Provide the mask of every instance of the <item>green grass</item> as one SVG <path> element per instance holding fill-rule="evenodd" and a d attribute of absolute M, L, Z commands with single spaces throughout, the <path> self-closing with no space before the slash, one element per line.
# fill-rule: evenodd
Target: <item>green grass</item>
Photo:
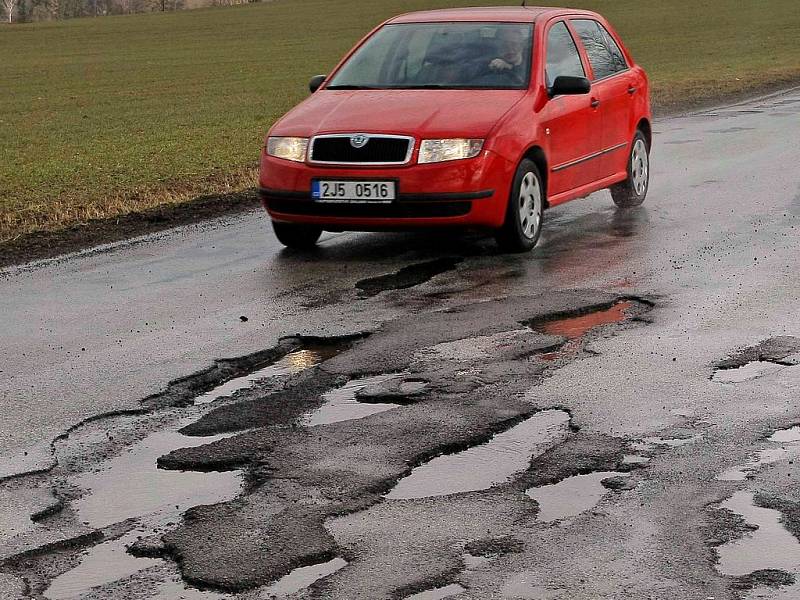
<path fill-rule="evenodd" d="M 196 195 L 253 185 L 253 169 L 264 132 L 277 117 L 306 95 L 307 80 L 313 74 L 326 72 L 363 33 L 389 15 L 422 8 L 476 4 L 461 0 L 372 0 L 278 0 L 268 3 L 173 13 L 138 15 L 0 27 L 0 240 L 41 228 L 56 228 L 93 218 L 111 216 L 161 203 L 182 201 Z M 599 10 L 613 22 L 639 62 L 648 69 L 654 86 L 654 103 L 663 108 L 761 88 L 771 82 L 800 80 L 800 14 L 796 0 L 590 0 L 573 5 Z"/>

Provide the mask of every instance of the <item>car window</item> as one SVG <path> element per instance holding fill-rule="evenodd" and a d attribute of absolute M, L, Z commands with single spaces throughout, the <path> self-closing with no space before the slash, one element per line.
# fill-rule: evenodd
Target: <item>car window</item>
<path fill-rule="evenodd" d="M 573 20 L 572 23 L 586 50 L 596 79 L 601 79 L 627 69 L 628 65 L 621 50 L 609 33 L 598 21 L 588 20 Z"/>
<path fill-rule="evenodd" d="M 577 76 L 582 77 L 586 76 L 577 47 L 565 23 L 561 21 L 551 27 L 547 36 L 546 63 L 546 78 L 547 86 L 551 87 L 558 76 Z"/>
<path fill-rule="evenodd" d="M 394 89 L 437 88 L 521 89 L 528 88 L 532 53 L 532 25 L 527 23 L 501 23 L 461 22 L 455 23 L 417 23 L 388 25 L 380 29 L 361 46 L 331 79 L 327 89 Z"/>

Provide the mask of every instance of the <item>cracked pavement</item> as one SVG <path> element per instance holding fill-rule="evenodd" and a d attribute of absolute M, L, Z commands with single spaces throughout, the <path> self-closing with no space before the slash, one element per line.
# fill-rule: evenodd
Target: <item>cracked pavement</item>
<path fill-rule="evenodd" d="M 94 251 L 3 271 L 0 277 L 0 418 L 0 598 L 103 599 L 421 598 L 574 600 L 800 598 L 800 462 L 800 282 L 800 172 L 786 166 L 800 163 L 800 91 L 756 101 L 656 122 L 651 193 L 641 209 L 619 211 L 605 192 L 548 211 L 541 244 L 531 255 L 499 256 L 489 239 L 474 233 L 328 234 L 313 254 L 279 250 L 260 212 L 199 224 Z"/>

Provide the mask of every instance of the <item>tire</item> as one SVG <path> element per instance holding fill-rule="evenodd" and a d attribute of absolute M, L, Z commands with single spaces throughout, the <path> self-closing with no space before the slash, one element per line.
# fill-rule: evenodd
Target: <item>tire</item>
<path fill-rule="evenodd" d="M 315 246 L 322 232 L 322 228 L 310 225 L 277 222 L 273 221 L 272 224 L 274 232 L 278 240 L 285 246 L 289 248 L 300 249 L 309 249 Z"/>
<path fill-rule="evenodd" d="M 649 186 L 650 165 L 649 160 L 649 148 L 646 138 L 641 130 L 637 130 L 632 142 L 627 167 L 627 176 L 626 180 L 611 187 L 610 191 L 614 202 L 618 207 L 627 208 L 641 205 L 645 200 Z"/>
<path fill-rule="evenodd" d="M 538 168 L 534 162 L 525 158 L 520 164 L 514 177 L 503 226 L 494 234 L 499 247 L 503 252 L 519 253 L 529 251 L 534 248 L 540 236 L 544 219 L 545 191 Z"/>

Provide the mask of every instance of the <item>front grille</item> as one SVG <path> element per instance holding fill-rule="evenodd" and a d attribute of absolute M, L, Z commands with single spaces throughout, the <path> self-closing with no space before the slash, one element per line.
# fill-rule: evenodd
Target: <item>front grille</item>
<path fill-rule="evenodd" d="M 365 144 L 359 148 L 355 147 L 351 142 L 351 135 L 343 135 L 341 136 L 323 136 L 314 138 L 311 151 L 311 161 L 316 162 L 354 164 L 403 164 L 410 158 L 409 154 L 412 147 L 412 139 L 404 137 L 369 136 Z"/>
<path fill-rule="evenodd" d="M 446 217 L 464 216 L 470 212 L 472 203 L 468 201 L 406 202 L 397 202 L 389 204 L 376 204 L 360 203 L 356 204 L 322 203 L 305 200 L 290 200 L 265 198 L 268 209 L 285 214 L 339 217 L 407 218 Z"/>

